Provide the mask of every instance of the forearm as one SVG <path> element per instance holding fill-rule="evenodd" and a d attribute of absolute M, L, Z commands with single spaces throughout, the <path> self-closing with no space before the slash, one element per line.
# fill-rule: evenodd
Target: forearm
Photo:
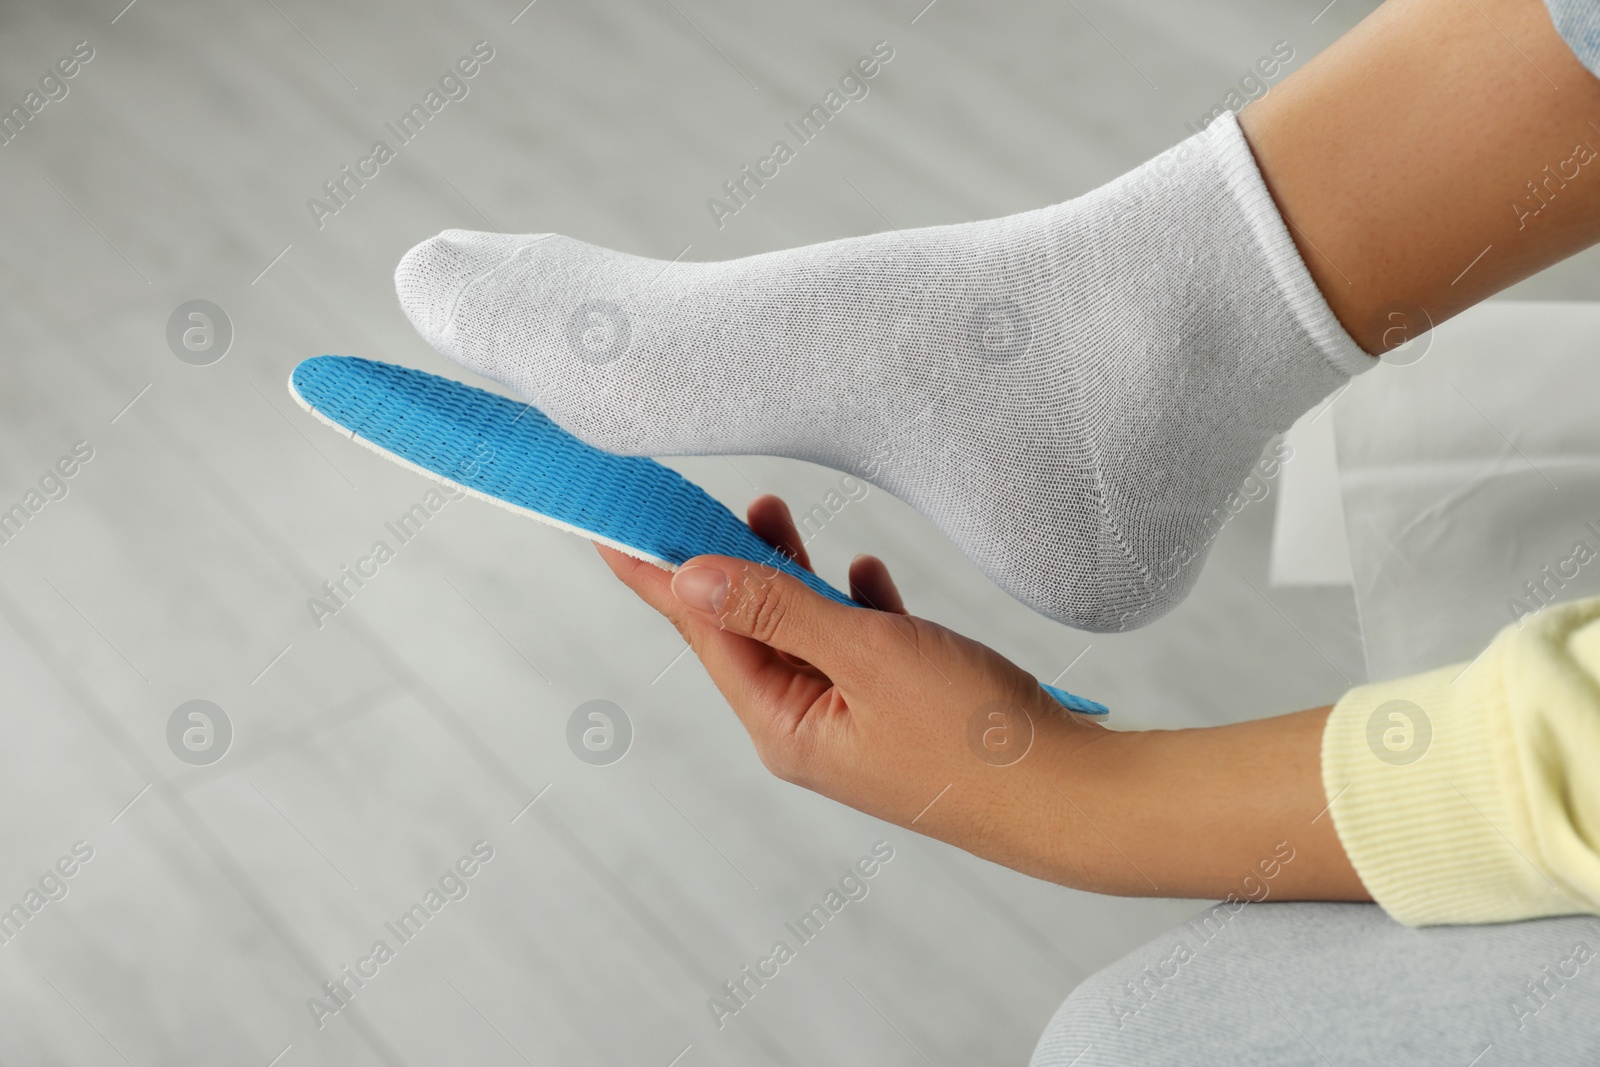
<path fill-rule="evenodd" d="M 1435 324 L 1600 240 L 1600 84 L 1559 37 L 1541 0 L 1389 0 L 1361 24 L 1240 115 L 1240 120 L 1257 162 L 1309 270 L 1337 317 L 1356 341 L 1375 354 L 1406 339 L 1390 314 L 1398 305 L 1420 306 Z"/>
<path fill-rule="evenodd" d="M 1176 731 L 1111 731 L 1056 717 L 1038 721 L 1033 748 L 1011 767 L 979 767 L 911 826 L 993 860 L 1060 884 L 1112 894 L 1205 898 L 1365 900 L 1370 898 L 1349 863 L 1327 810 L 1320 765 L 1321 735 L 1329 710 L 1324 708 L 1222 727 Z"/>

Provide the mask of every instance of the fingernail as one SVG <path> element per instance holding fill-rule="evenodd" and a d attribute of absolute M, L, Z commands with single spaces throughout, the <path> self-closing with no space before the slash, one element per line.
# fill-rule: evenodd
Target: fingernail
<path fill-rule="evenodd" d="M 686 605 L 697 610 L 714 614 L 720 613 L 728 597 L 729 583 L 726 573 L 716 568 L 696 565 L 682 568 L 673 576 L 672 587 L 675 596 Z"/>

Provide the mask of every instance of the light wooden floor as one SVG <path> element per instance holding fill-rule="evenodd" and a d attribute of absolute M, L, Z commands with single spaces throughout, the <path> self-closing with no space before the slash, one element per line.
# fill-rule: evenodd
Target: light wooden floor
<path fill-rule="evenodd" d="M 0 7 L 0 103 L 8 107 L 80 39 L 95 55 L 0 155 L 0 507 L 10 507 L 80 440 L 94 456 L 0 553 L 0 674 L 7 688 L 0 758 L 0 907 L 18 900 L 78 840 L 94 855 L 0 952 L 0 1061 L 9 1064 L 747 1064 L 1023 1063 L 1049 1013 L 1078 980 L 1195 909 L 1192 903 L 1101 899 L 1028 880 L 773 781 L 677 635 L 611 580 L 585 543 L 474 502 L 450 504 L 320 631 L 305 602 L 425 493 L 423 482 L 317 427 L 284 393 L 295 362 L 322 351 L 363 355 L 449 372 L 398 312 L 389 276 L 404 249 L 446 226 L 559 232 L 658 257 L 722 258 L 836 236 L 1007 213 L 1078 194 L 1177 140 L 1274 41 L 1292 41 L 1301 63 L 1372 6 L 1254 0 L 1043 3 L 737 3 L 721 0 L 518 0 L 327 4 L 284 0 L 108 2 Z M 826 573 L 866 548 L 887 556 L 919 611 L 988 641 L 1036 672 L 1108 701 L 1125 726 L 1213 723 L 1327 702 L 1361 674 L 1348 595 L 1265 589 L 1270 504 L 1251 507 L 1227 531 L 1193 600 L 1146 632 L 1093 640 L 1036 617 L 991 588 L 911 511 L 876 492 L 840 515 L 814 545 Z M 870 91 L 719 231 L 704 203 L 879 39 L 896 50 Z M 722 1031 L 705 1002 L 882 838 L 896 859 Z M 495 56 L 429 126 L 319 230 L 305 204 L 480 39 Z M 495 857 L 338 1015 L 315 1027 L 307 1001 L 479 840 Z M 823 497 L 837 476 L 799 464 L 750 457 L 677 464 L 734 507 L 769 488 L 805 504 Z M 610 768 L 581 764 L 564 742 L 570 711 L 595 697 L 617 701 L 636 725 L 633 751 Z M 224 707 L 236 733 L 228 756 L 209 768 L 181 764 L 164 739 L 172 709 L 196 697 Z M 167 316 L 194 297 L 221 304 L 237 334 L 221 363 L 190 367 L 167 350 Z M 1593 258 L 1522 287 L 1522 296 L 1600 297 Z"/>

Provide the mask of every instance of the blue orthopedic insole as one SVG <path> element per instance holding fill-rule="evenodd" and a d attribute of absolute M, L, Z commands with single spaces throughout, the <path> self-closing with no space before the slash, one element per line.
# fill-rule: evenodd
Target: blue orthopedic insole
<path fill-rule="evenodd" d="M 358 358 L 326 355 L 305 360 L 292 373 L 288 388 L 297 401 L 319 420 L 394 461 L 483 498 L 668 569 L 701 554 L 724 555 L 773 565 L 831 600 L 854 605 L 849 597 L 777 552 L 719 502 L 674 471 L 650 459 L 612 455 L 588 445 L 563 430 L 535 408 L 486 391 L 412 369 Z M 1106 715 L 1107 707 L 1046 684 L 1042 687 L 1067 710 L 1090 715 Z"/>

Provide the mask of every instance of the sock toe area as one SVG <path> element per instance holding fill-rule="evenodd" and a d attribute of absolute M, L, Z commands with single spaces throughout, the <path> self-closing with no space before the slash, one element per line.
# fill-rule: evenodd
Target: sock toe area
<path fill-rule="evenodd" d="M 447 230 L 416 245 L 403 256 L 395 270 L 395 285 L 400 304 L 415 328 L 438 350 L 456 362 L 461 362 L 461 356 L 453 349 L 451 324 L 456 305 L 463 291 L 476 280 L 504 263 L 522 248 L 547 235 L 504 235 L 461 230 Z"/>

